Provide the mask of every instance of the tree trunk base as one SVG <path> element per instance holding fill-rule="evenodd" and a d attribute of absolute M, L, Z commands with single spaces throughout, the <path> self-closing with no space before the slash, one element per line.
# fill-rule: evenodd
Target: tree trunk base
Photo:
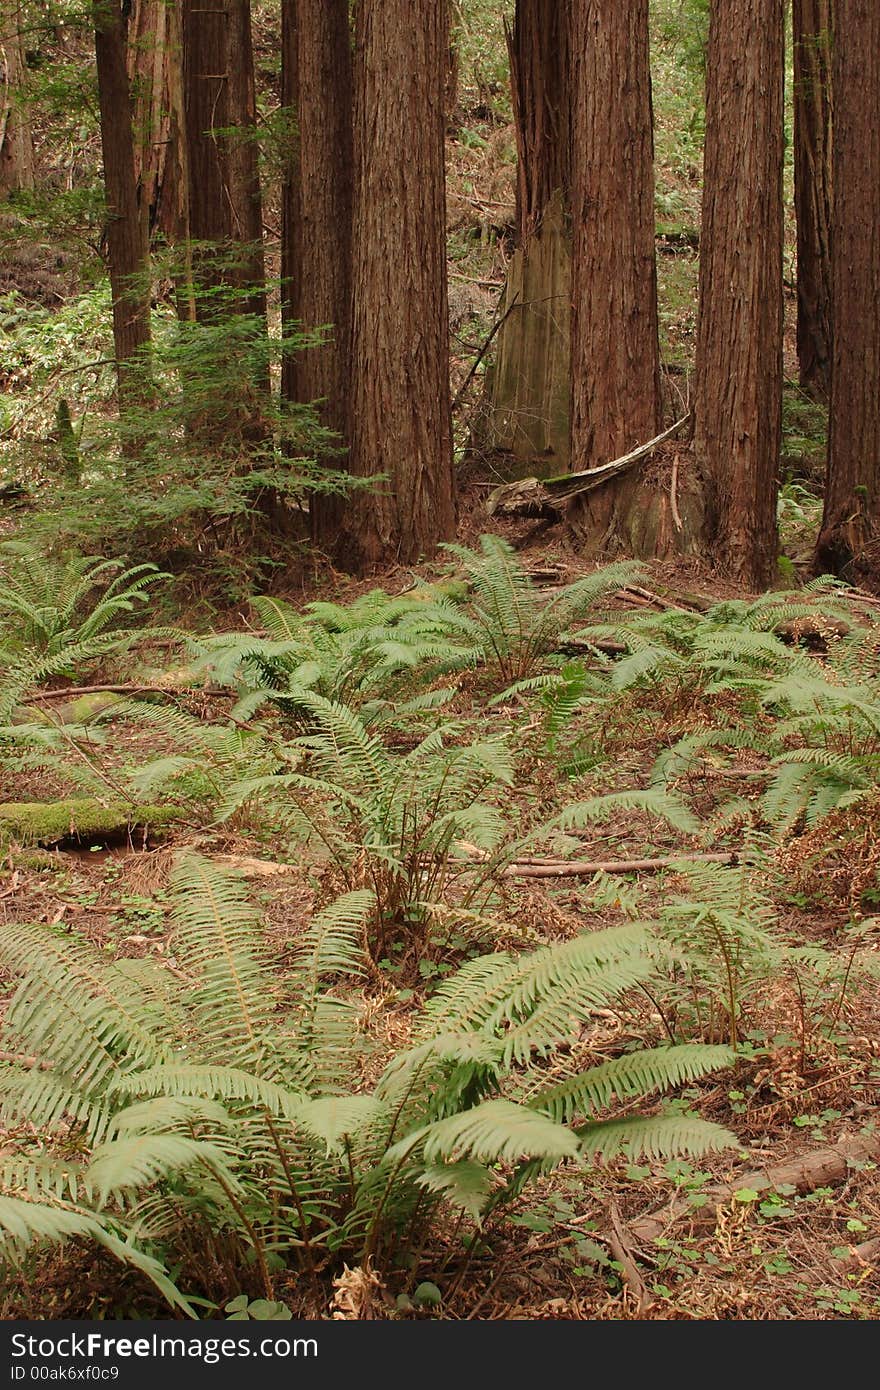
<path fill-rule="evenodd" d="M 661 451 L 642 469 L 611 481 L 578 499 L 569 510 L 567 520 L 585 559 L 597 559 L 621 553 L 635 558 L 664 560 L 705 555 L 707 550 L 707 511 L 704 487 L 689 452 L 673 446 Z"/>

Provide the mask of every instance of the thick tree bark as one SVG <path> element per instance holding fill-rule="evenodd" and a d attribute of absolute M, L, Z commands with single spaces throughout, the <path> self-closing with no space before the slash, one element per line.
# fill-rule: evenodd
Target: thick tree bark
<path fill-rule="evenodd" d="M 447 43 L 446 6 L 437 0 L 360 0 L 355 67 L 355 193 L 353 282 L 351 471 L 358 476 L 385 474 L 388 480 L 373 492 L 358 494 L 349 507 L 350 565 L 365 567 L 395 558 L 408 563 L 433 552 L 438 542 L 453 536 L 455 522 L 448 373 L 448 315 L 445 228 L 444 80 Z"/>
<path fill-rule="evenodd" d="M 613 0 L 572 0 L 572 56 L 572 213 L 573 235 L 571 353 L 571 470 L 584 471 L 620 456 L 659 434 L 662 417 L 656 274 L 652 110 L 649 53 L 648 0 L 631 0 L 624 6 Z M 596 505 L 607 513 L 615 490 L 613 483 Z M 608 516 L 595 517 L 607 526 Z"/>
<path fill-rule="evenodd" d="M 13 2 L 8 8 L 0 35 L 0 138 L 0 198 L 5 198 L 11 193 L 34 188 L 34 165 L 31 126 L 25 99 L 25 66 L 21 33 L 22 25 L 22 6 Z"/>
<path fill-rule="evenodd" d="M 319 6 L 286 0 L 283 6 L 283 103 L 295 112 L 297 125 L 295 146 L 284 189 L 282 263 L 284 313 L 287 321 L 301 324 L 305 330 L 327 328 L 325 343 L 286 357 L 282 377 L 282 397 L 301 403 L 320 401 L 320 421 L 335 434 L 340 449 L 347 442 L 349 411 L 353 181 L 352 64 L 348 0 L 326 0 Z M 341 500 L 317 493 L 310 502 L 313 537 L 328 547 L 334 545 L 341 515 Z M 330 466 L 340 467 L 339 457 L 329 457 Z"/>
<path fill-rule="evenodd" d="M 134 0 L 129 19 L 128 70 L 133 106 L 134 166 L 140 213 L 144 236 L 147 243 L 156 220 L 160 195 L 169 153 L 170 115 L 167 93 L 167 76 L 170 8 L 164 0 Z"/>
<path fill-rule="evenodd" d="M 707 58 L 706 132 L 695 404 L 695 452 L 711 497 L 710 552 L 720 566 L 751 587 L 763 587 L 774 576 L 777 550 L 776 507 L 781 440 L 782 320 L 784 0 L 713 0 Z"/>
<path fill-rule="evenodd" d="M 832 237 L 833 285 L 833 357 L 828 469 L 824 514 L 817 554 L 818 567 L 869 583 L 880 591 L 880 290 L 880 122 L 880 9 L 874 0 L 837 0 L 835 17 L 834 88 L 834 191 Z"/>
<path fill-rule="evenodd" d="M 229 121 L 235 132 L 229 138 L 227 156 L 227 194 L 229 201 L 231 236 L 241 249 L 234 275 L 242 296 L 237 305 L 238 312 L 266 317 L 266 302 L 259 150 L 256 141 L 256 102 L 250 0 L 227 0 L 227 36 L 228 107 Z"/>
<path fill-rule="evenodd" d="M 232 227 L 225 175 L 225 141 L 216 132 L 230 126 L 226 62 L 227 11 L 221 0 L 213 7 L 205 8 L 196 0 L 182 0 L 183 77 L 190 236 L 196 244 L 192 253 L 197 287 L 196 312 L 199 319 L 216 319 L 219 304 L 208 292 L 223 284 L 226 278 L 217 262 L 228 248 Z"/>
<path fill-rule="evenodd" d="M 217 0 L 216 8 L 204 7 L 196 0 L 183 0 L 183 78 L 189 193 L 189 212 L 196 316 L 205 323 L 220 323 L 231 316 L 252 315 L 265 322 L 266 308 L 258 148 L 252 136 L 256 122 L 255 95 L 249 0 Z M 238 422 L 243 435 L 262 437 L 265 429 L 258 400 L 269 390 L 267 358 L 255 356 L 242 364 L 242 411 Z"/>
<path fill-rule="evenodd" d="M 572 0 L 518 0 L 513 28 L 507 35 L 511 77 L 511 91 L 518 152 L 517 189 L 517 216 L 520 244 L 525 246 L 538 228 L 554 193 L 561 190 L 567 210 L 571 170 L 569 44 Z"/>
<path fill-rule="evenodd" d="M 496 346 L 495 363 L 488 380 L 488 412 L 478 445 L 496 455 L 497 465 L 510 476 L 522 473 L 555 474 L 568 467 L 571 262 L 569 214 L 571 154 L 570 123 L 569 36 L 571 0 L 517 0 L 514 24 L 508 35 L 512 102 L 518 154 L 517 187 L 518 249 L 511 262 L 501 312 L 504 318 Z"/>
<path fill-rule="evenodd" d="M 831 316 L 832 118 L 831 69 L 832 54 L 832 0 L 793 0 L 794 70 L 794 164 L 797 229 L 797 275 L 798 297 L 797 342 L 801 385 L 821 399 L 827 399 L 830 391 L 831 365 Z"/>
<path fill-rule="evenodd" d="M 287 127 L 286 151 L 282 169 L 280 270 L 281 274 L 280 308 L 282 328 L 285 335 L 290 333 L 298 323 L 295 307 L 301 253 L 300 220 L 301 193 L 298 70 L 298 0 L 281 0 L 281 108 L 286 113 Z M 297 398 L 296 362 L 292 353 L 286 353 L 282 360 L 281 373 L 281 400 L 294 402 Z"/>
<path fill-rule="evenodd" d="M 137 203 L 135 176 L 130 94 L 126 62 L 126 31 L 118 0 L 95 0 L 93 11 L 105 191 L 108 213 L 106 236 L 113 307 L 114 346 L 117 370 L 120 411 L 144 399 L 146 393 L 147 353 L 150 337 L 150 293 L 147 249 Z"/>

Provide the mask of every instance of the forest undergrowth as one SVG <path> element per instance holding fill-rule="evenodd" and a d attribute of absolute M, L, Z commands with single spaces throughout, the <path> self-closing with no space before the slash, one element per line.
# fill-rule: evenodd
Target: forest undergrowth
<path fill-rule="evenodd" d="M 184 633 L 150 622 L 162 576 L 112 567 L 44 570 L 23 547 L 4 554 L 0 835 L 4 843 L 2 1181 L 6 1316 L 189 1316 L 877 1317 L 877 1133 L 877 799 L 880 720 L 877 602 L 830 580 L 753 599 L 678 592 L 660 571 L 622 563 L 579 574 L 564 562 L 487 535 L 383 589 L 364 584 L 345 601 L 256 598 L 238 630 Z"/>
<path fill-rule="evenodd" d="M 316 339 L 280 328 L 279 239 L 284 123 L 278 124 L 278 20 L 254 7 L 270 331 L 243 316 L 177 322 L 174 248 L 153 247 L 151 401 L 117 418 L 94 97 L 50 81 L 33 107 L 37 163 L 69 145 L 70 185 L 12 202 L 3 215 L 0 586 L 0 1318 L 866 1319 L 880 1317 L 880 983 L 880 599 L 811 571 L 822 504 L 827 409 L 797 385 L 791 138 L 786 159 L 785 375 L 776 587 L 748 595 L 698 562 L 587 564 L 566 525 L 488 515 L 485 500 L 501 479 L 480 429 L 516 228 L 516 143 L 503 23 L 515 6 L 468 0 L 451 6 L 459 73 L 446 139 L 451 382 L 459 530 L 434 562 L 351 579 L 311 542 L 308 509 L 352 485 L 335 472 L 341 451 L 312 407 L 239 392 L 242 372 L 277 386 L 287 362 Z M 690 411 L 696 335 L 707 3 L 651 4 L 660 342 L 667 424 Z M 673 445 L 651 465 L 672 499 L 686 452 Z M 86 41 L 74 30 L 47 43 L 53 71 Z"/>

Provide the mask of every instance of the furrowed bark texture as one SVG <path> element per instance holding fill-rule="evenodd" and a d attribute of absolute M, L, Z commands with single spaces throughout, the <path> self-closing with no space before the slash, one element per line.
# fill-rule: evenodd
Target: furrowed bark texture
<path fill-rule="evenodd" d="M 554 193 L 562 189 L 566 206 L 570 180 L 570 110 L 568 56 L 571 0 L 518 0 L 513 28 L 507 35 L 511 77 L 511 92 L 518 151 L 517 214 L 520 243 L 524 247 L 538 227 Z"/>
<path fill-rule="evenodd" d="M 137 202 L 130 96 L 126 59 L 126 30 L 118 0 L 96 0 L 93 11 L 105 193 L 108 215 L 106 232 L 107 254 L 111 286 L 114 341 L 120 411 L 143 398 L 145 390 L 145 352 L 150 341 L 150 301 L 146 245 Z"/>
<path fill-rule="evenodd" d="M 782 201 L 784 0 L 716 0 L 712 8 L 707 64 L 706 130 L 695 407 L 695 452 L 711 497 L 710 552 L 722 568 L 750 587 L 762 587 L 774 577 L 776 557 L 776 506 L 781 438 L 783 205 Z"/>
<path fill-rule="evenodd" d="M 496 469 L 506 476 L 555 474 L 568 468 L 571 264 L 569 210 L 571 157 L 569 51 L 570 0 L 517 0 L 513 28 L 507 32 L 513 114 L 517 145 L 517 221 L 519 244 L 509 266 L 494 364 L 488 379 L 488 409 L 477 446 L 496 455 Z"/>
<path fill-rule="evenodd" d="M 295 147 L 285 189 L 282 256 L 287 320 L 300 322 L 305 330 L 327 329 L 325 343 L 286 358 L 282 377 L 284 398 L 304 403 L 320 401 L 320 421 L 337 436 L 339 448 L 347 441 L 350 373 L 353 176 L 352 65 L 348 0 L 326 0 L 320 5 L 299 2 L 285 4 L 284 73 L 284 102 L 298 114 Z M 340 499 L 315 494 L 309 503 L 314 540 L 332 546 L 342 517 Z M 328 458 L 329 465 L 340 467 L 339 455 Z"/>
<path fill-rule="evenodd" d="M 13 3 L 7 5 L 0 30 L 0 134 L 0 198 L 6 197 L 9 193 L 34 188 L 34 162 L 32 132 L 25 96 L 26 69 L 24 59 L 22 32 L 24 21 L 23 6 Z"/>
<path fill-rule="evenodd" d="M 133 111 L 134 165 L 141 222 L 146 244 L 156 220 L 160 196 L 171 149 L 171 114 L 169 109 L 167 70 L 171 10 L 164 0 L 134 0 L 128 23 L 129 37 L 127 59 Z"/>
<path fill-rule="evenodd" d="M 797 343 L 801 385 L 821 399 L 827 399 L 830 392 L 831 350 L 832 93 L 831 88 L 832 36 L 832 0 L 793 0 L 794 68 L 794 165 L 797 230 L 797 286 L 798 298 Z"/>
<path fill-rule="evenodd" d="M 228 85 L 226 79 L 226 11 L 220 0 L 213 8 L 202 8 L 200 0 L 182 0 L 183 85 L 189 190 L 189 233 L 194 242 L 193 259 L 197 287 L 203 291 L 222 283 L 223 277 L 217 268 L 215 247 L 222 248 L 231 235 L 231 218 L 223 171 L 224 154 L 221 138 L 213 132 L 229 126 Z M 196 297 L 196 312 L 199 319 L 210 320 L 217 316 L 217 304 L 202 293 Z"/>
<path fill-rule="evenodd" d="M 256 141 L 256 102 L 251 25 L 251 8 L 249 0 L 227 0 L 227 57 L 229 122 L 235 131 L 228 140 L 226 179 L 231 235 L 241 249 L 233 277 L 242 294 L 237 312 L 266 316 L 266 304 L 261 192 L 258 145 Z"/>
<path fill-rule="evenodd" d="M 288 114 L 288 128 L 286 150 L 282 172 L 281 203 L 281 249 L 280 254 L 281 286 L 280 307 L 282 327 L 286 334 L 296 321 L 294 306 L 301 253 L 300 240 L 300 215 L 301 193 L 298 77 L 297 0 L 281 0 L 281 106 Z M 297 397 L 295 358 L 291 355 L 284 355 L 281 370 L 281 400 L 295 401 Z"/>
<path fill-rule="evenodd" d="M 869 582 L 874 589 L 880 588 L 880 231 L 880 8 L 874 0 L 838 0 L 836 10 L 834 72 L 834 201 L 832 236 L 833 278 L 833 358 L 828 471 L 824 514 L 817 555 L 819 567 Z"/>
<path fill-rule="evenodd" d="M 573 226 L 571 347 L 571 471 L 583 471 L 621 455 L 659 434 L 662 419 L 656 275 L 652 111 L 649 59 L 648 0 L 632 0 L 624 6 L 613 0 L 573 0 L 572 222 Z"/>
<path fill-rule="evenodd" d="M 377 491 L 358 495 L 349 508 L 349 564 L 363 568 L 391 558 L 411 563 L 453 535 L 455 521 L 448 372 L 448 318 L 445 225 L 444 83 L 447 46 L 446 5 L 437 0 L 363 0 L 359 7 L 355 67 L 355 194 L 353 282 L 351 471 L 360 477 L 384 472 L 389 480 Z"/>

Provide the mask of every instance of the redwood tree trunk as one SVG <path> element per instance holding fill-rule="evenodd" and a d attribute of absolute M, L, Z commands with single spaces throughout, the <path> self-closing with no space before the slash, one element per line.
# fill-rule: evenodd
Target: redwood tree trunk
<path fill-rule="evenodd" d="M 227 0 L 227 55 L 229 124 L 235 131 L 229 138 L 227 160 L 227 187 L 231 234 L 240 249 L 234 278 L 243 294 L 237 305 L 238 312 L 266 316 L 266 303 L 261 190 L 258 146 L 254 137 L 256 128 L 256 102 L 250 0 Z"/>
<path fill-rule="evenodd" d="M 477 447 L 496 456 L 496 468 L 505 473 L 559 473 L 567 469 L 569 445 L 570 201 L 570 115 L 569 32 L 571 0 L 517 0 L 513 29 L 508 34 L 512 102 L 518 155 L 516 196 L 519 245 L 509 267 L 493 367 L 487 380 L 488 410 L 484 427 L 477 426 Z"/>
<path fill-rule="evenodd" d="M 828 469 L 824 516 L 817 554 L 818 567 L 880 587 L 880 298 L 880 122 L 880 9 L 874 0 L 836 0 L 833 85 L 834 95 L 834 189 L 832 239 L 833 279 L 833 357 Z"/>
<path fill-rule="evenodd" d="M 193 258 L 197 318 L 206 322 L 217 318 L 221 303 L 213 292 L 229 281 L 228 251 L 232 228 L 231 212 L 226 183 L 226 150 L 224 137 L 217 133 L 230 125 L 226 38 L 227 14 L 222 0 L 212 7 L 204 7 L 199 0 L 182 0 L 183 86 L 189 215 L 189 234 L 194 243 Z"/>
<path fill-rule="evenodd" d="M 301 403 L 320 401 L 320 421 L 336 435 L 339 448 L 347 442 L 349 409 L 353 179 L 352 66 L 348 0 L 326 0 L 320 5 L 286 0 L 283 9 L 283 104 L 292 108 L 297 118 L 296 147 L 284 188 L 282 274 L 285 284 L 285 317 L 309 330 L 328 328 L 324 343 L 286 358 L 282 378 L 282 396 Z M 341 501 L 318 493 L 310 501 L 313 536 L 320 544 L 333 545 L 341 518 Z M 329 464 L 339 466 L 338 457 L 330 456 Z"/>
<path fill-rule="evenodd" d="M 571 469 L 580 472 L 614 459 L 659 434 L 662 417 L 656 276 L 652 108 L 649 51 L 648 0 L 572 0 L 572 175 Z M 608 513 L 614 486 L 594 496 L 598 511 Z"/>
<path fill-rule="evenodd" d="M 136 194 L 130 95 L 126 61 L 126 30 L 118 0 L 96 0 L 93 11 L 105 193 L 108 215 L 106 235 L 113 307 L 114 350 L 116 360 L 120 411 L 142 399 L 145 391 L 146 353 L 150 340 L 150 301 L 148 259 Z"/>
<path fill-rule="evenodd" d="M 831 77 L 832 45 L 832 0 L 793 0 L 794 70 L 794 145 L 795 201 L 797 221 L 797 274 L 798 296 L 797 342 L 801 385 L 821 399 L 827 399 L 830 391 L 831 365 L 831 324 L 832 110 Z"/>
<path fill-rule="evenodd" d="M 695 399 L 695 450 L 711 499 L 710 538 L 712 558 L 746 585 L 759 588 L 773 579 L 777 551 L 776 506 L 781 439 L 782 321 L 784 0 L 713 0 L 708 48 L 703 218 L 701 238 L 700 293 Z"/>
<path fill-rule="evenodd" d="M 0 199 L 20 190 L 32 189 L 34 185 L 34 169 L 31 125 L 25 99 L 25 68 L 22 38 L 22 6 L 12 2 L 3 20 L 3 26 L 0 32 L 0 114 Z"/>
<path fill-rule="evenodd" d="M 433 552 L 438 542 L 452 536 L 455 522 L 448 373 L 448 319 L 445 223 L 444 89 L 447 45 L 446 5 L 434 0 L 361 0 L 358 10 L 355 89 L 355 195 L 353 289 L 351 472 L 360 476 L 384 473 L 388 481 L 353 500 L 349 511 L 350 563 L 362 568 L 395 558 L 407 564 Z"/>
<path fill-rule="evenodd" d="M 165 0 L 133 0 L 129 22 L 128 68 L 133 106 L 134 164 L 143 234 L 147 243 L 156 219 L 170 143 L 170 114 L 167 93 L 167 78 L 170 10 Z"/>
<path fill-rule="evenodd" d="M 561 190 L 567 211 L 571 165 L 569 60 L 570 13 L 573 0 L 517 0 L 513 30 L 507 34 L 511 76 L 511 91 L 518 152 L 517 185 L 517 216 L 520 244 L 526 247 L 531 236 L 540 228 L 542 218 L 554 193 Z"/>

